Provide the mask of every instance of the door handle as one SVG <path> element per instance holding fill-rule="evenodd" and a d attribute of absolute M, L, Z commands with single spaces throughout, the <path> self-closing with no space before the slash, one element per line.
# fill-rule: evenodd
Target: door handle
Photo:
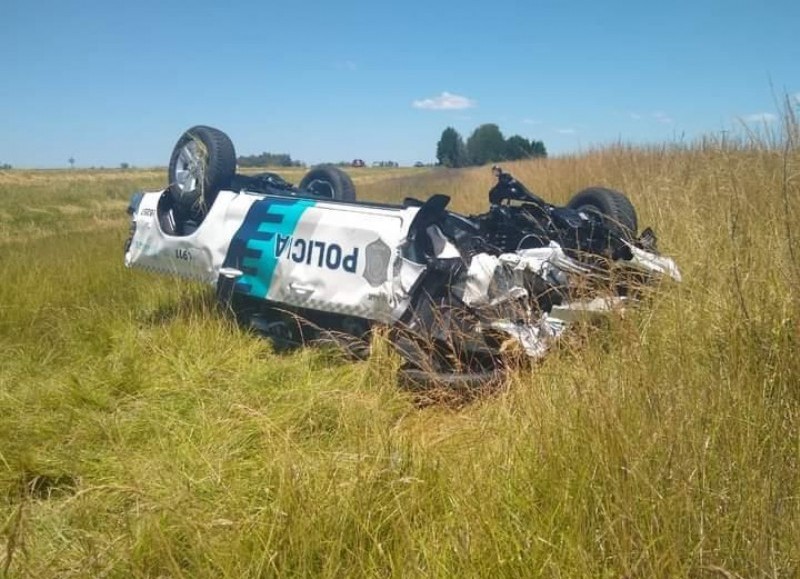
<path fill-rule="evenodd" d="M 315 287 L 307 286 L 293 282 L 288 285 L 291 292 L 295 293 L 303 297 L 307 297 L 315 291 Z"/>

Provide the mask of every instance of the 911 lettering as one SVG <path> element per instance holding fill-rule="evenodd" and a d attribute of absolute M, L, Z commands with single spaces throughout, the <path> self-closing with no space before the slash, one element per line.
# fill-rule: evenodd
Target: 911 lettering
<path fill-rule="evenodd" d="M 185 248 L 176 248 L 175 251 L 175 257 L 180 260 L 184 261 L 191 262 L 193 258 L 190 250 Z"/>
<path fill-rule="evenodd" d="M 278 234 L 275 243 L 275 259 L 280 258 L 292 261 L 299 264 L 314 265 L 320 268 L 324 267 L 331 270 L 342 269 L 349 273 L 356 273 L 358 265 L 359 248 L 353 248 L 349 254 L 338 244 L 315 240 L 311 240 Z"/>

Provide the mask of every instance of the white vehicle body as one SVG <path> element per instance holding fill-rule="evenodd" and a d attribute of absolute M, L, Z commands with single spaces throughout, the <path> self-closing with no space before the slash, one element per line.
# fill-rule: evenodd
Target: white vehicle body
<path fill-rule="evenodd" d="M 273 196 L 222 191 L 201 224 L 191 235 L 178 236 L 166 234 L 159 221 L 158 206 L 163 192 L 145 193 L 133 217 L 135 229 L 124 260 L 127 266 L 189 278 L 216 285 L 221 274 L 236 278 L 235 291 L 272 302 L 389 323 L 397 320 L 408 305 L 409 291 L 425 268 L 402 257 L 401 250 L 418 207 L 396 208 L 283 196 Z"/>

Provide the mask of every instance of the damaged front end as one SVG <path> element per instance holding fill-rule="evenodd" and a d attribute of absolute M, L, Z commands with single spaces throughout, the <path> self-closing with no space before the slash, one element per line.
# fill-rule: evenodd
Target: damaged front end
<path fill-rule="evenodd" d="M 664 276 L 680 281 L 680 274 L 674 260 L 657 253 L 655 235 L 648 227 L 637 238 L 629 228 L 588 207 L 574 208 L 553 206 L 536 197 L 507 174 L 495 168 L 499 183 L 490 194 L 491 207 L 487 213 L 466 217 L 446 211 L 447 197 L 435 195 L 422 205 L 410 229 L 406 251 L 412 260 L 425 262 L 425 272 L 414 289 L 409 308 L 393 329 L 393 341 L 405 360 L 406 376 L 419 383 L 450 383 L 455 374 L 466 380 L 485 381 L 504 366 L 504 353 L 512 343 L 529 358 L 540 358 L 572 322 L 601 315 L 636 299 L 644 285 Z"/>

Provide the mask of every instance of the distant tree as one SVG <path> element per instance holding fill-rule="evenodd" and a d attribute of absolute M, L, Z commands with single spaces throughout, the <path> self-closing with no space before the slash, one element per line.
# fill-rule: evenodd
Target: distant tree
<path fill-rule="evenodd" d="M 264 152 L 258 155 L 240 156 L 237 159 L 238 165 L 242 167 L 262 167 L 269 166 L 286 167 L 297 166 L 301 163 L 297 161 L 293 161 L 289 154 L 282 153 L 278 154 Z"/>
<path fill-rule="evenodd" d="M 546 150 L 543 142 L 535 140 L 528 140 L 518 135 L 514 135 L 506 140 L 506 160 L 516 160 L 530 158 L 542 158 L 547 156 Z"/>
<path fill-rule="evenodd" d="M 68 160 L 68 164 L 69 163 L 71 168 L 74 169 L 75 160 L 74 157 L 70 157 Z"/>
<path fill-rule="evenodd" d="M 532 157 L 537 158 L 546 158 L 547 154 L 546 147 L 542 141 L 535 140 L 531 140 Z"/>
<path fill-rule="evenodd" d="M 437 146 L 436 156 L 439 164 L 448 167 L 462 167 L 467 165 L 467 161 L 466 148 L 462 137 L 453 127 L 447 127 L 443 132 Z"/>
<path fill-rule="evenodd" d="M 483 165 L 490 162 L 497 162 L 506 160 L 506 142 L 499 128 L 496 124 L 485 124 L 478 127 L 467 140 L 466 147 L 470 163 L 474 165 Z"/>
<path fill-rule="evenodd" d="M 513 135 L 506 140 L 505 145 L 505 156 L 506 160 L 517 160 L 529 158 L 533 156 L 533 149 L 531 143 L 526 139 L 518 135 Z"/>
<path fill-rule="evenodd" d="M 121 162 L 123 163 L 120 163 L 120 169 L 125 170 L 129 169 L 130 167 L 129 163 L 125 162 Z"/>
<path fill-rule="evenodd" d="M 0 166 L 0 170 L 10 170 L 13 168 L 12 165 L 6 163 L 1 165 Z"/>
<path fill-rule="evenodd" d="M 529 140 L 519 135 L 514 135 L 505 140 L 497 124 L 484 124 L 475 129 L 465 144 L 457 131 L 451 127 L 445 128 L 437 145 L 437 159 L 439 164 L 448 167 L 460 167 L 505 161 L 547 157 L 547 152 L 543 142 L 533 139 Z"/>

